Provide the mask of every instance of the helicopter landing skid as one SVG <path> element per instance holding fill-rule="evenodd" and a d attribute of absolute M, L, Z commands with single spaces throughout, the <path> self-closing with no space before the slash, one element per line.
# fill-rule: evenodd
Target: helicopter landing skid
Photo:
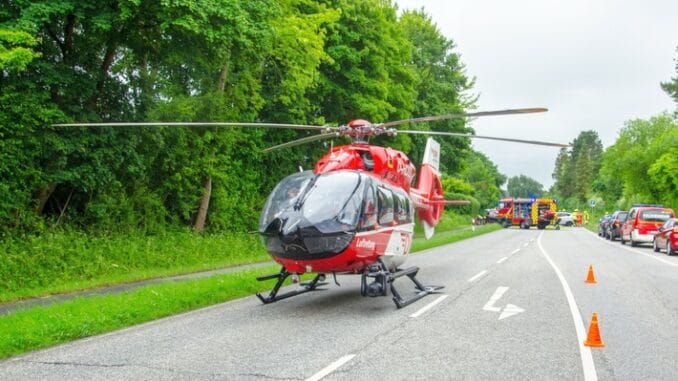
<path fill-rule="evenodd" d="M 393 271 L 389 271 L 382 261 L 380 261 L 362 274 L 361 285 L 361 295 L 370 297 L 387 296 L 386 285 L 389 284 L 391 292 L 393 295 L 393 300 L 398 309 L 413 303 L 426 296 L 444 287 L 445 286 L 425 286 L 416 278 L 419 268 L 415 266 L 400 270 Z M 415 284 L 415 288 L 419 291 L 414 296 L 404 299 L 397 290 L 394 285 L 394 281 L 402 276 L 406 276 Z M 374 282 L 367 284 L 367 278 L 373 278 Z"/>
<path fill-rule="evenodd" d="M 273 279 L 277 279 L 276 284 L 267 297 L 264 297 L 260 292 L 255 295 L 265 304 L 273 303 L 274 302 L 311 291 L 316 290 L 318 286 L 326 285 L 327 283 L 322 282 L 325 278 L 325 274 L 319 274 L 309 282 L 306 282 L 301 284 L 304 288 L 292 291 L 279 295 L 278 292 L 280 288 L 288 277 L 293 274 L 289 272 L 283 267 L 279 273 L 265 276 L 257 277 L 258 282 Z"/>

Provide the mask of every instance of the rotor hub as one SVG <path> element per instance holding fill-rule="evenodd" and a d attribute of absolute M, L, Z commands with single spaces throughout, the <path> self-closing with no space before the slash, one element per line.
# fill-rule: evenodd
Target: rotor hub
<path fill-rule="evenodd" d="M 349 122 L 348 124 L 340 126 L 336 131 L 338 136 L 345 136 L 353 138 L 357 142 L 363 141 L 368 138 L 385 134 L 389 136 L 395 136 L 398 132 L 393 128 L 385 128 L 383 124 L 375 124 L 363 119 L 357 119 Z"/>

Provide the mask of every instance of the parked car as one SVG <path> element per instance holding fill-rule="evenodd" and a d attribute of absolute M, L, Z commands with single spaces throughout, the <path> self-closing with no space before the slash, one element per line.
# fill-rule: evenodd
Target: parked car
<path fill-rule="evenodd" d="M 612 215 L 608 214 L 603 216 L 599 219 L 598 230 L 598 236 L 603 237 L 607 236 L 607 230 L 608 230 Z"/>
<path fill-rule="evenodd" d="M 654 236 L 653 245 L 655 253 L 659 251 L 664 248 L 669 256 L 674 255 L 678 252 L 678 219 L 674 218 L 671 218 L 663 225 L 658 229 L 658 233 Z"/>
<path fill-rule="evenodd" d="M 567 212 L 557 212 L 556 215 L 556 223 L 563 226 L 574 226 L 575 222 L 573 217 L 571 213 Z"/>
<path fill-rule="evenodd" d="M 631 208 L 629 212 L 628 217 L 622 227 L 620 241 L 624 245 L 628 240 L 633 248 L 640 243 L 652 243 L 655 235 L 658 231 L 658 228 L 671 218 L 675 218 L 675 214 L 673 210 L 669 208 L 665 208 L 660 205 L 639 205 Z"/>
<path fill-rule="evenodd" d="M 628 215 L 628 211 L 615 211 L 612 215 L 610 223 L 607 232 L 606 238 L 613 241 L 621 236 L 621 228 L 622 224 L 626 221 Z"/>

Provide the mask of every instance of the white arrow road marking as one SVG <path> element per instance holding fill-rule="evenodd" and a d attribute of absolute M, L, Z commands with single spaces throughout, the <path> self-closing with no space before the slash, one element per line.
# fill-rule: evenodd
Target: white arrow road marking
<path fill-rule="evenodd" d="M 525 310 L 519 307 L 512 304 L 507 304 L 503 311 L 501 313 L 498 320 L 503 320 L 501 319 L 507 318 L 511 316 L 516 315 L 525 311 Z"/>
<path fill-rule="evenodd" d="M 490 298 L 483 308 L 483 310 L 494 312 L 498 312 L 502 309 L 499 307 L 493 307 L 494 303 L 498 301 L 508 289 L 508 287 L 505 287 L 501 286 L 503 287 L 498 287 L 496 291 L 494 293 Z"/>
<path fill-rule="evenodd" d="M 493 306 L 510 288 L 503 286 L 497 288 L 486 304 L 484 305 L 483 310 L 494 312 L 502 312 L 497 320 L 501 320 L 520 313 L 524 312 L 525 310 L 515 305 L 508 303 L 504 308 Z"/>

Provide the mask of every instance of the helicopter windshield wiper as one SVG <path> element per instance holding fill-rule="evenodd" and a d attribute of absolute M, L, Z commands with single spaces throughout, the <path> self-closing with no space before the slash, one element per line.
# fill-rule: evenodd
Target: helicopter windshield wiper
<path fill-rule="evenodd" d="M 316 174 L 309 182 L 304 189 L 302 194 L 299 195 L 292 208 L 296 211 L 300 210 L 303 205 L 309 194 L 311 189 L 314 187 L 317 180 L 320 176 L 320 174 Z"/>

